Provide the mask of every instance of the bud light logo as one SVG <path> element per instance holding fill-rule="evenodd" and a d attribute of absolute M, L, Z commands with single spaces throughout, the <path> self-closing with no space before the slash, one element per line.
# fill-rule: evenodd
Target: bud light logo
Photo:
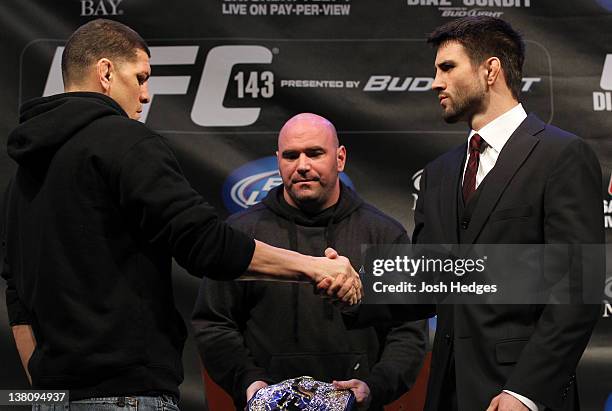
<path fill-rule="evenodd" d="M 419 170 L 412 175 L 414 176 L 411 177 L 414 189 L 416 192 L 420 192 L 420 185 L 423 172 L 423 169 L 421 169 Z"/>
<path fill-rule="evenodd" d="M 437 327 L 437 316 L 435 316 L 428 319 L 428 323 L 430 332 L 435 331 Z"/>
<path fill-rule="evenodd" d="M 605 284 L 604 293 L 606 297 L 612 300 L 612 277 L 608 278 L 607 277 Z"/>
<path fill-rule="evenodd" d="M 612 392 L 608 397 L 604 407 L 604 411 L 612 411 Z"/>
<path fill-rule="evenodd" d="M 268 193 L 272 189 L 277 186 L 282 184 L 282 179 L 278 171 L 277 157 L 273 156 L 269 156 L 248 163 L 242 166 L 231 173 L 224 183 L 222 196 L 225 207 L 231 214 L 245 209 L 260 202 Z M 340 173 L 340 179 L 344 184 L 354 189 L 354 187 L 349 177 L 344 173 Z"/>
<path fill-rule="evenodd" d="M 608 11 L 611 11 L 612 13 L 612 0 L 597 0 L 597 3 L 602 7 Z M 608 409 L 605 410 L 608 411 Z"/>

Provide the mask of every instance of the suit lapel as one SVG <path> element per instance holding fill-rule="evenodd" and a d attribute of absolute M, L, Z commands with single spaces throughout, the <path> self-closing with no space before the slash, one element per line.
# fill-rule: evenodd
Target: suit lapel
<path fill-rule="evenodd" d="M 534 115 L 530 114 L 512 135 L 502 150 L 494 167 L 485 178 L 486 182 L 483 186 L 470 223 L 463 242 L 467 244 L 473 243 L 483 228 L 499 199 L 515 174 L 525 161 L 539 140 L 535 135 L 544 129 L 545 124 Z"/>
<path fill-rule="evenodd" d="M 458 199 L 457 190 L 458 190 L 463 170 L 462 169 L 467 149 L 467 144 L 463 144 L 450 153 L 450 157 L 448 163 L 449 171 L 444 173 L 441 188 L 442 203 L 449 206 L 442 208 L 449 211 L 441 214 L 441 216 L 446 244 L 459 244 L 457 228 L 458 210 Z"/>

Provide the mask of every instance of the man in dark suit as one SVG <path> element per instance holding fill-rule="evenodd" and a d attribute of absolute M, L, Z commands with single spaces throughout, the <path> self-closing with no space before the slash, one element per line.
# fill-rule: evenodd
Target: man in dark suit
<path fill-rule="evenodd" d="M 443 155 L 425 167 L 421 183 L 421 190 L 415 213 L 414 243 L 422 244 L 567 244 L 576 246 L 605 243 L 602 222 L 601 171 L 597 158 L 585 142 L 572 134 L 546 124 L 533 114 L 527 115 L 519 101 L 524 57 L 524 44 L 520 35 L 506 22 L 492 17 L 468 17 L 450 22 L 436 29 L 427 40 L 437 48 L 435 64 L 436 74 L 432 87 L 437 93 L 445 122 L 466 121 L 471 130 L 465 144 Z M 550 303 L 543 305 L 437 305 L 438 324 L 434 345 L 426 411 L 472 411 L 579 410 L 575 371 L 599 314 L 599 306 L 583 304 L 566 305 Z M 598 273 L 585 272 L 593 281 L 599 281 Z"/>

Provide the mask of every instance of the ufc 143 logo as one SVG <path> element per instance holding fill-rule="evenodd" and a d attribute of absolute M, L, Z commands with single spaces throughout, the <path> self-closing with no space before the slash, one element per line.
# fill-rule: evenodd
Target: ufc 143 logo
<path fill-rule="evenodd" d="M 607 54 L 605 59 L 600 82 L 600 86 L 603 91 L 597 91 L 593 92 L 593 107 L 594 111 L 612 111 L 612 54 Z"/>
<path fill-rule="evenodd" d="M 239 99 L 250 97 L 268 99 L 274 96 L 274 74 L 270 71 L 261 71 L 239 72 L 231 79 L 232 69 L 236 64 L 268 64 L 272 62 L 273 54 L 271 50 L 259 45 L 224 45 L 211 48 L 208 53 L 201 74 L 190 116 L 195 124 L 205 127 L 235 127 L 248 126 L 256 122 L 260 115 L 261 107 L 226 107 L 222 104 L 231 80 L 238 85 L 237 95 Z M 140 121 L 145 122 L 150 108 L 156 95 L 186 95 L 192 76 L 153 76 L 149 79 L 150 104 L 144 105 Z M 151 55 L 150 66 L 163 65 L 194 65 L 200 46 L 159 46 L 150 48 Z M 53 59 L 42 96 L 47 96 L 63 92 L 63 85 L 61 73 L 61 58 L 64 47 L 57 47 Z"/>

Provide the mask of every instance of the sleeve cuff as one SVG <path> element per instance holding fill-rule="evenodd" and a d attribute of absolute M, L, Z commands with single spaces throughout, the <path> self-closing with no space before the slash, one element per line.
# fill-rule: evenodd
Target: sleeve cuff
<path fill-rule="evenodd" d="M 539 408 L 537 404 L 528 398 L 526 397 L 511 391 L 507 390 L 502 391 L 506 393 L 513 396 L 526 406 L 531 411 L 539 411 Z"/>
<path fill-rule="evenodd" d="M 368 387 L 370 391 L 370 398 L 373 404 L 381 407 L 388 402 L 390 402 L 386 397 L 385 389 L 382 387 L 385 387 L 385 382 L 384 378 L 380 378 L 379 376 L 370 374 L 370 375 L 362 380 Z"/>
<path fill-rule="evenodd" d="M 255 249 L 255 240 L 249 236 L 238 230 L 228 226 L 226 228 L 229 239 L 225 243 L 221 260 L 217 262 L 213 268 L 207 271 L 206 276 L 212 279 L 217 280 L 226 281 L 233 280 L 243 275 L 247 270 L 252 260 Z"/>
<path fill-rule="evenodd" d="M 265 370 L 258 368 L 253 369 L 245 372 L 240 376 L 239 381 L 240 381 L 235 394 L 239 397 L 233 399 L 241 405 L 246 402 L 246 390 L 253 382 L 258 381 L 263 381 L 270 385 L 275 383 L 266 374 Z"/>
<path fill-rule="evenodd" d="M 27 324 L 31 324 L 31 314 L 19 299 L 16 294 L 7 290 L 6 295 L 6 301 L 8 317 L 10 326 L 22 325 Z"/>
<path fill-rule="evenodd" d="M 243 233 L 237 230 L 234 230 L 233 247 L 234 253 L 233 258 L 226 259 L 228 279 L 233 280 L 243 275 L 247 270 L 252 260 L 255 249 L 255 240 Z"/>

